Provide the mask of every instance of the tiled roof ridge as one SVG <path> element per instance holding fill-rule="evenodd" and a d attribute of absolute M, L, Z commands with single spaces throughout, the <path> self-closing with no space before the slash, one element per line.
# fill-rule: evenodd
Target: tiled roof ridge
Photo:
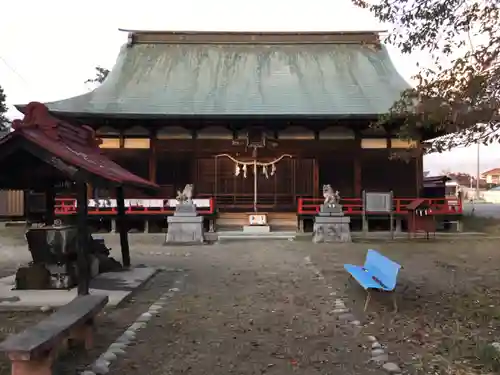
<path fill-rule="evenodd" d="M 243 32 L 227 31 L 181 31 L 141 30 L 132 30 L 120 29 L 120 31 L 128 32 L 129 36 L 128 45 L 141 44 L 240 44 L 329 44 L 342 44 L 381 45 L 381 35 L 385 31 L 297 31 L 293 32 L 263 31 L 247 31 Z"/>
<path fill-rule="evenodd" d="M 287 31 L 269 30 L 238 31 L 224 30 L 174 30 L 152 29 L 133 29 L 119 28 L 118 30 L 122 32 L 141 34 L 172 34 L 185 35 L 189 34 L 194 35 L 342 35 L 351 35 L 374 34 L 386 33 L 387 29 L 382 29 L 374 30 L 370 29 L 362 30 L 321 30 L 317 31 L 311 30 L 291 30 Z"/>
<path fill-rule="evenodd" d="M 96 137 L 96 133 L 91 127 L 84 125 L 80 127 L 55 118 L 49 112 L 48 108 L 43 104 L 39 102 L 30 102 L 25 109 L 25 117 L 21 120 L 14 120 L 12 124 L 14 131 L 21 131 L 24 129 L 31 129 L 35 128 L 41 131 L 48 137 L 58 141 L 61 140 L 88 147 L 92 147 L 100 151 L 98 146 L 102 141 Z"/>

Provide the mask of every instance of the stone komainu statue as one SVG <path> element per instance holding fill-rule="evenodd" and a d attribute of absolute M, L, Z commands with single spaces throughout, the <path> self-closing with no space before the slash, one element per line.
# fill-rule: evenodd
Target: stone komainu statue
<path fill-rule="evenodd" d="M 177 191 L 177 195 L 176 199 L 180 202 L 182 203 L 186 202 L 190 202 L 192 201 L 193 191 L 194 187 L 193 184 L 186 184 L 182 192 L 179 190 Z"/>
<path fill-rule="evenodd" d="M 327 185 L 323 185 L 323 195 L 325 199 L 324 202 L 324 206 L 329 207 L 330 207 L 334 206 L 340 202 L 340 198 L 339 191 L 334 192 L 330 184 L 325 184 Z"/>

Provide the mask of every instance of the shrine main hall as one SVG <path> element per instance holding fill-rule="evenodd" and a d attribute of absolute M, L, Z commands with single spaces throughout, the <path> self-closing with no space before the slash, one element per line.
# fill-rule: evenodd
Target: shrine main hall
<path fill-rule="evenodd" d="M 137 190 L 126 189 L 128 214 L 140 221 L 153 221 L 171 215 L 177 190 L 182 190 L 186 184 L 194 184 L 195 201 L 200 214 L 212 217 L 218 227 L 241 225 L 245 212 L 266 212 L 271 226 L 277 228 L 297 228 L 297 217 L 314 215 L 322 201 L 322 185 L 327 184 L 339 191 L 347 214 L 353 216 L 358 215 L 363 191 L 391 191 L 395 199 L 413 199 L 419 196 L 423 186 L 421 142 L 435 135 L 422 133 L 412 141 L 400 140 L 396 135 L 400 125 L 396 120 L 379 127 L 372 127 L 409 86 L 397 71 L 377 32 L 182 32 L 125 30 L 129 40 L 121 49 L 115 65 L 102 85 L 84 95 L 45 104 L 52 115 L 62 120 L 92 127 L 101 139 L 103 152 L 127 170 L 161 186 L 161 191 L 154 197 Z M 90 214 L 103 218 L 113 214 L 113 195 L 93 191 L 94 199 L 90 203 Z M 73 198 L 60 191 L 58 215 L 71 214 Z M 411 161 L 389 158 L 392 153 L 409 147 L 415 148 Z M 100 198 L 106 199 L 109 204 L 99 204 Z"/>

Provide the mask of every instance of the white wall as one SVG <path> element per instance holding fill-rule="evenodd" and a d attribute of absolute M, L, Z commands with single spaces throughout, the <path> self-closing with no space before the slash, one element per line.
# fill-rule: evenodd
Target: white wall
<path fill-rule="evenodd" d="M 491 203 L 500 203 L 500 191 L 490 190 L 482 193 L 482 195 L 485 201 Z"/>

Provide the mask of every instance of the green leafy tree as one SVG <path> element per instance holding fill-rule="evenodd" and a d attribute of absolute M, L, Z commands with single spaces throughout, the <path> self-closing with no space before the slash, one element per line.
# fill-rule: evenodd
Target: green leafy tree
<path fill-rule="evenodd" d="M 499 142 L 500 74 L 500 0 L 352 0 L 355 5 L 368 9 L 381 21 L 394 26 L 386 41 L 396 46 L 404 53 L 411 53 L 415 51 L 425 51 L 431 58 L 431 65 L 422 67 L 416 77 L 417 86 L 403 94 L 401 98 L 391 109 L 388 117 L 404 122 L 400 135 L 404 138 L 410 138 L 429 131 L 439 134 L 452 134 L 433 141 L 429 151 L 442 151 L 458 146 L 465 146 L 479 142 L 485 144 Z"/>
<path fill-rule="evenodd" d="M 84 82 L 87 83 L 102 84 L 107 77 L 110 72 L 110 70 L 103 68 L 100 66 L 96 66 L 95 69 L 95 75 L 94 77 L 87 80 Z"/>
<path fill-rule="evenodd" d="M 0 130 L 4 130 L 9 127 L 10 122 L 6 117 L 5 115 L 7 111 L 6 96 L 1 86 L 0 87 Z"/>

